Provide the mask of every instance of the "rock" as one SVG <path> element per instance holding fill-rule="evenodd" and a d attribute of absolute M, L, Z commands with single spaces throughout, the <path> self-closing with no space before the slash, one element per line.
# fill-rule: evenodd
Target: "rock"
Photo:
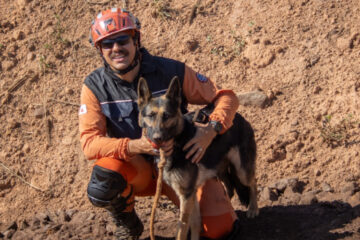
<path fill-rule="evenodd" d="M 15 31 L 13 35 L 13 38 L 16 40 L 21 40 L 25 39 L 25 33 L 22 31 Z"/>
<path fill-rule="evenodd" d="M 75 209 L 69 209 L 71 210 L 66 210 L 66 214 L 71 218 L 79 211 Z"/>
<path fill-rule="evenodd" d="M 8 71 L 15 67 L 17 63 L 16 61 L 12 61 L 6 60 L 2 62 L 2 69 L 5 69 L 3 70 Z"/>
<path fill-rule="evenodd" d="M 294 192 L 299 192 L 299 183 L 298 178 L 284 178 L 275 183 L 271 185 L 270 184 L 270 188 L 274 188 L 278 190 L 280 192 L 284 192 L 286 188 L 290 187 L 289 188 L 290 190 Z"/>
<path fill-rule="evenodd" d="M 318 169 L 314 169 L 314 171 L 313 171 L 315 176 L 320 176 L 321 175 L 321 171 Z"/>
<path fill-rule="evenodd" d="M 30 53 L 27 54 L 27 60 L 30 61 L 34 60 L 36 57 L 35 53 L 30 52 Z"/>
<path fill-rule="evenodd" d="M 18 7 L 22 9 L 26 7 L 26 5 L 32 0 L 16 0 L 16 3 Z"/>
<path fill-rule="evenodd" d="M 10 225 L 7 229 L 7 230 L 11 230 L 11 229 L 16 231 L 18 228 L 18 226 L 16 222 L 14 222 L 11 224 Z"/>
<path fill-rule="evenodd" d="M 277 148 L 272 150 L 272 157 L 266 160 L 270 163 L 277 162 L 275 161 L 280 161 L 286 159 L 287 153 L 286 149 L 281 147 Z"/>
<path fill-rule="evenodd" d="M 34 117 L 39 119 L 42 118 L 45 114 L 46 113 L 44 108 L 40 106 L 36 108 L 35 107 L 33 114 Z"/>
<path fill-rule="evenodd" d="M 1 152 L 0 150 L 0 155 L 1 159 L 5 159 L 11 156 L 10 153 L 4 150 L 2 150 Z"/>
<path fill-rule="evenodd" d="M 356 192 L 355 194 L 351 196 L 348 200 L 349 204 L 351 204 L 353 206 L 359 206 L 360 204 L 360 192 Z M 359 213 L 360 215 L 360 212 Z"/>
<path fill-rule="evenodd" d="M 356 182 L 349 182 L 347 183 L 341 188 L 341 192 L 344 193 L 345 193 L 350 196 L 354 194 L 356 192 L 357 188 L 356 184 L 354 183 Z"/>
<path fill-rule="evenodd" d="M 186 41 L 186 46 L 188 50 L 192 52 L 196 50 L 197 49 L 199 44 L 197 40 L 193 39 Z"/>
<path fill-rule="evenodd" d="M 4 239 L 12 239 L 13 236 L 16 231 L 12 229 L 8 230 L 7 230 L 2 234 L 4 235 Z"/>
<path fill-rule="evenodd" d="M 293 191 L 291 188 L 287 187 L 284 192 L 282 196 L 287 199 L 291 201 L 291 203 L 296 204 L 298 204 L 300 200 L 302 195 Z"/>
<path fill-rule="evenodd" d="M 71 145 L 73 141 L 73 137 L 69 136 L 66 136 L 62 139 L 62 143 L 67 146 Z"/>
<path fill-rule="evenodd" d="M 276 201 L 278 199 L 278 195 L 276 191 L 275 190 L 268 187 L 265 187 L 260 193 L 260 201 Z"/>
<path fill-rule="evenodd" d="M 343 51 L 350 48 L 350 39 L 346 38 L 338 38 L 336 44 L 336 45 L 339 49 Z"/>
<path fill-rule="evenodd" d="M 320 58 L 320 56 L 316 55 L 309 57 L 304 59 L 305 64 L 305 68 L 310 68 L 312 67 L 319 62 Z"/>
<path fill-rule="evenodd" d="M 66 87 L 64 90 L 65 94 L 69 95 L 73 95 L 74 94 L 74 90 L 72 88 Z"/>
<path fill-rule="evenodd" d="M 350 39 L 349 43 L 349 47 L 352 49 L 356 46 L 360 45 L 360 33 L 353 33 Z"/>
<path fill-rule="evenodd" d="M 240 104 L 246 106 L 252 106 L 261 107 L 261 108 L 265 107 L 268 101 L 268 98 L 266 94 L 260 91 L 254 91 L 252 92 L 242 93 L 237 95 Z"/>
<path fill-rule="evenodd" d="M 9 119 L 8 122 L 8 129 L 11 130 L 15 129 L 20 127 L 21 125 L 16 119 L 12 118 L 13 119 Z"/>
<path fill-rule="evenodd" d="M 318 200 L 316 196 L 316 192 L 312 191 L 311 192 L 307 192 L 302 195 L 300 200 L 299 204 L 306 205 L 308 205 L 313 204 L 318 202 Z"/>
<path fill-rule="evenodd" d="M 291 205 L 298 205 L 301 199 L 301 194 L 292 192 L 291 190 L 287 189 L 286 189 L 283 196 L 280 200 L 280 204 Z"/>
<path fill-rule="evenodd" d="M 334 190 L 333 189 L 328 183 L 324 182 L 322 184 L 322 190 L 325 192 L 333 192 Z"/>
<path fill-rule="evenodd" d="M 29 153 L 31 149 L 30 150 L 30 146 L 26 143 L 25 143 L 22 149 L 25 153 Z"/>
<path fill-rule="evenodd" d="M 33 44 L 32 44 L 28 47 L 29 51 L 31 51 L 32 52 L 36 50 L 36 46 Z"/>
<path fill-rule="evenodd" d="M 47 225 L 51 220 L 49 215 L 45 213 L 39 213 L 36 215 L 36 219 L 37 217 L 41 222 L 42 224 Z"/>
<path fill-rule="evenodd" d="M 24 220 L 20 222 L 20 229 L 23 230 L 29 227 L 30 226 L 28 222 L 25 220 Z"/>

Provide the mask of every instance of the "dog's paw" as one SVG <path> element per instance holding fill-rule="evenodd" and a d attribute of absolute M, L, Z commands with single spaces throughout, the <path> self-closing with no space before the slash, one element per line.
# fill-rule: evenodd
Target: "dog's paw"
<path fill-rule="evenodd" d="M 249 209 L 246 214 L 247 216 L 247 218 L 254 218 L 259 215 L 259 209 L 257 208 L 253 209 Z"/>

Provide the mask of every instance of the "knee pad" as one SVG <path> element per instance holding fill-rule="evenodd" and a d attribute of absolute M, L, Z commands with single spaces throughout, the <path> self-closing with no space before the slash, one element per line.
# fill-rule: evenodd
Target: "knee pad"
<path fill-rule="evenodd" d="M 127 187 L 127 183 L 123 176 L 120 174 L 111 170 L 106 169 L 99 166 L 94 166 L 90 180 L 87 190 L 88 197 L 91 202 L 94 206 L 101 207 L 105 208 L 109 210 L 116 209 L 116 211 L 122 211 L 128 206 L 132 204 L 127 202 L 133 193 L 132 188 L 128 196 L 121 196 L 124 191 Z"/>

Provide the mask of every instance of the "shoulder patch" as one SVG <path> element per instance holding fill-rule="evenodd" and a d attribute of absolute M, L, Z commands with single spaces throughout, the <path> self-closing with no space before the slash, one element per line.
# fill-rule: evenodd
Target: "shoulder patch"
<path fill-rule="evenodd" d="M 79 111 L 79 115 L 82 115 L 87 113 L 87 109 L 86 104 L 82 104 L 80 107 Z"/>
<path fill-rule="evenodd" d="M 196 76 L 199 81 L 203 83 L 207 82 L 208 80 L 208 78 L 203 75 L 199 73 L 196 73 Z"/>

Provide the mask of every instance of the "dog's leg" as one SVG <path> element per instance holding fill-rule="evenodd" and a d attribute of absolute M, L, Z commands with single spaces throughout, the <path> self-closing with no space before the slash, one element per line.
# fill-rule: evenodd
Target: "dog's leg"
<path fill-rule="evenodd" d="M 200 238 L 201 226 L 201 219 L 199 202 L 195 199 L 197 198 L 195 197 L 193 210 L 192 213 L 190 221 L 191 235 L 191 240 L 197 240 Z"/>
<path fill-rule="evenodd" d="M 257 186 L 255 177 L 253 177 L 250 181 L 249 188 L 250 186 L 250 195 L 249 208 L 247 212 L 247 216 L 248 218 L 252 218 L 256 217 L 259 213 L 259 211 L 257 201 Z"/>
<path fill-rule="evenodd" d="M 189 228 L 189 223 L 193 209 L 195 200 L 195 193 L 194 193 L 189 197 L 187 198 L 183 195 L 179 195 L 180 201 L 180 220 L 177 234 L 176 236 L 176 240 L 186 240 Z"/>
<path fill-rule="evenodd" d="M 242 159 L 238 148 L 234 148 L 229 151 L 228 157 L 235 168 L 237 178 L 240 183 L 241 184 L 249 189 L 249 208 L 247 213 L 247 217 L 249 218 L 253 218 L 259 214 L 259 211 L 257 203 L 257 185 L 255 175 L 255 171 L 254 169 L 246 169 L 244 166 L 244 161 L 256 161 L 248 157 L 247 159 L 247 156 Z M 239 187 L 237 185 L 237 192 L 239 191 Z M 252 164 L 248 164 L 249 167 Z M 240 196 L 239 192 L 238 195 Z"/>

